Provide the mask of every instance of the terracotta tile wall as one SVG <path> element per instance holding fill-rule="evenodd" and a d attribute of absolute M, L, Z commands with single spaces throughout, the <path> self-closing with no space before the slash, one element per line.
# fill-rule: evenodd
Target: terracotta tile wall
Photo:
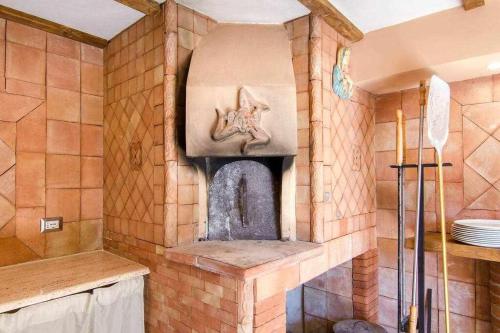
<path fill-rule="evenodd" d="M 104 117 L 104 198 L 105 230 L 157 244 L 163 244 L 164 234 L 163 203 L 164 199 L 163 110 L 164 38 L 163 13 L 152 16 L 147 16 L 111 40 L 105 50 L 105 65 L 106 93 Z"/>
<path fill-rule="evenodd" d="M 305 315 L 304 320 L 305 332 L 331 332 L 333 324 L 339 320 L 353 318 L 353 291 L 352 268 L 352 261 L 350 260 L 342 264 L 329 270 L 318 277 L 304 284 L 304 309 Z M 302 332 L 301 329 L 296 332 Z"/>
<path fill-rule="evenodd" d="M 309 125 L 310 121 L 309 112 L 309 15 L 290 22 L 286 24 L 286 26 L 291 42 L 293 64 L 296 84 L 297 98 L 297 133 L 298 151 L 296 159 L 296 234 L 298 240 L 310 241 L 310 221 L 311 207 L 310 196 L 310 172 Z"/>
<path fill-rule="evenodd" d="M 346 45 L 346 41 L 328 25 L 322 21 L 322 90 L 323 112 L 322 122 L 323 130 L 323 157 L 324 219 L 324 239 L 328 240 L 371 227 L 375 226 L 375 150 L 374 142 L 375 128 L 374 97 L 361 89 L 355 88 L 354 96 L 349 100 L 342 100 L 332 91 L 332 70 L 336 60 L 338 46 Z"/>
<path fill-rule="evenodd" d="M 500 194 L 498 184 L 500 177 L 500 146 L 498 133 L 500 125 L 500 76 L 489 76 L 476 79 L 451 83 L 452 100 L 450 119 L 450 133 L 444 151 L 444 161 L 453 163 L 453 167 L 444 168 L 446 217 L 449 226 L 454 219 L 465 218 L 500 218 Z M 407 129 L 408 163 L 416 163 L 418 133 L 418 93 L 416 89 L 377 96 L 376 107 L 376 128 L 375 133 L 377 193 L 377 226 L 379 250 L 380 322 L 395 331 L 396 317 L 397 254 L 396 250 L 397 228 L 397 193 L 396 172 L 387 167 L 395 161 L 395 110 L 401 108 L 407 117 Z M 488 262 L 449 256 L 449 268 L 452 330 L 467 332 L 488 332 L 490 318 L 488 284 Z M 434 311 L 435 323 L 435 331 L 442 330 L 443 316 L 441 258 L 435 253 L 426 253 L 426 285 L 433 290 L 434 301 L 433 306 Z M 436 173 L 430 170 L 425 176 L 426 231 L 437 231 L 439 216 L 437 182 Z M 406 214 L 408 223 L 407 235 L 412 238 L 415 218 L 416 172 L 407 172 L 406 184 L 407 192 Z M 434 151 L 425 139 L 424 162 L 434 162 Z M 410 279 L 412 268 L 408 265 L 406 274 Z M 412 254 L 408 250 L 407 258 Z"/>
<path fill-rule="evenodd" d="M 100 49 L 49 33 L 2 19 L 0 23 L 0 237 L 17 237 L 41 257 L 52 257 L 101 248 L 102 242 L 103 152 L 102 148 L 103 118 L 103 55 Z M 39 231 L 39 218 L 61 215 L 64 219 L 64 231 L 42 235 Z"/>
<path fill-rule="evenodd" d="M 371 286 L 370 293 L 361 290 L 362 295 L 353 295 L 353 271 L 366 271 L 357 258 L 354 268 L 350 260 L 370 249 L 370 238 L 375 238 L 375 160 L 374 137 L 375 128 L 374 97 L 368 93 L 356 88 L 353 98 L 347 101 L 340 100 L 331 90 L 331 78 L 338 46 L 347 44 L 345 40 L 323 21 L 315 22 L 315 18 L 305 17 L 286 24 L 291 35 L 298 94 L 299 154 L 297 158 L 297 234 L 299 239 L 327 242 L 334 251 L 342 252 L 335 264 L 327 266 L 333 268 L 304 284 L 304 324 L 307 332 L 327 332 L 336 320 L 352 318 L 355 310 L 357 316 L 373 320 L 376 307 L 377 286 Z M 297 74 L 297 69 L 306 68 L 309 82 Z M 376 277 L 376 268 L 370 271 Z M 368 307 L 372 312 L 363 313 Z M 308 65 L 297 65 L 309 61 Z M 319 106 L 319 113 L 314 109 Z"/>
<path fill-rule="evenodd" d="M 213 20 L 180 5 L 172 5 L 172 11 L 176 11 L 176 15 L 168 17 L 170 29 L 166 33 L 176 39 L 172 43 L 169 53 L 174 57 L 171 68 L 167 75 L 174 77 L 175 89 L 169 96 L 173 99 L 172 110 L 167 110 L 166 143 L 167 176 L 166 181 L 166 217 L 167 233 L 166 246 L 174 246 L 193 242 L 199 238 L 198 215 L 198 179 L 197 170 L 192 161 L 186 158 L 184 138 L 186 86 L 188 70 L 192 52 L 203 36 L 207 34 L 217 23 Z M 171 81 L 167 77 L 167 82 Z"/>

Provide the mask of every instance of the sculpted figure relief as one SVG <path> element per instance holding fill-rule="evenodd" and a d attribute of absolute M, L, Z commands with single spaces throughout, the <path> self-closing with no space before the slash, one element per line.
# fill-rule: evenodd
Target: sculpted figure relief
<path fill-rule="evenodd" d="M 262 113 L 270 111 L 269 105 L 256 101 L 245 88 L 240 88 L 239 93 L 239 108 L 234 110 L 230 109 L 226 111 L 216 108 L 217 116 L 217 125 L 211 137 L 216 141 L 222 141 L 235 135 L 241 135 L 246 136 L 242 143 L 241 150 L 242 154 L 246 155 L 250 149 L 260 145 L 267 145 L 270 141 L 271 137 L 260 125 Z"/>

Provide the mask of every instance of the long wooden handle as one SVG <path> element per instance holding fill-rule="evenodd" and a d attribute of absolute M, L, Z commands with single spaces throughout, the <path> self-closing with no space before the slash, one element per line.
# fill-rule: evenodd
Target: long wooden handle
<path fill-rule="evenodd" d="M 408 333 L 416 333 L 417 331 L 417 308 L 415 305 L 411 305 L 413 306 L 410 306 L 410 311 L 408 325 Z"/>
<path fill-rule="evenodd" d="M 427 96 L 426 82 L 425 80 L 421 80 L 419 86 L 419 90 L 420 94 L 419 103 L 421 106 L 425 106 L 427 101 Z"/>
<path fill-rule="evenodd" d="M 450 332 L 450 324 L 449 301 L 448 281 L 447 258 L 447 252 L 446 227 L 445 212 L 444 197 L 443 174 L 442 161 L 442 157 L 438 152 L 437 156 L 439 187 L 440 214 L 441 237 L 442 247 L 442 257 L 444 290 L 445 312 L 445 332 L 448 333 Z"/>
<path fill-rule="evenodd" d="M 396 126 L 396 164 L 401 166 L 405 161 L 405 152 L 406 148 L 405 135 L 405 121 L 404 116 L 402 110 L 396 110 L 396 117 L 397 121 Z"/>

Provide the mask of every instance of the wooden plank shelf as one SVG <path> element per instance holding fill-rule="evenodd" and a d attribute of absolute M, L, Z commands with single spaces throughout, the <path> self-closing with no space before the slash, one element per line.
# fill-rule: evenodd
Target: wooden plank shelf
<path fill-rule="evenodd" d="M 451 235 L 447 234 L 447 253 L 454 256 L 490 261 L 495 262 L 500 262 L 500 249 L 476 246 L 461 243 L 451 238 Z M 424 239 L 424 250 L 432 252 L 442 252 L 441 239 L 441 234 L 437 232 L 426 232 Z M 408 238 L 405 243 L 406 248 L 413 249 L 414 247 L 414 238 Z"/>

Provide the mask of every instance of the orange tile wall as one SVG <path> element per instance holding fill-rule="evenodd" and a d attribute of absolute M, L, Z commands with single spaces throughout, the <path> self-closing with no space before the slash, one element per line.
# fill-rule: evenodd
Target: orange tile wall
<path fill-rule="evenodd" d="M 449 226 L 454 219 L 467 218 L 500 218 L 500 194 L 498 184 L 500 177 L 500 146 L 498 133 L 500 125 L 500 77 L 489 76 L 470 80 L 451 83 L 452 100 L 450 119 L 450 133 L 444 151 L 444 161 L 453 163 L 453 167 L 444 169 L 446 218 Z M 376 128 L 375 133 L 377 193 L 377 224 L 379 255 L 379 282 L 380 288 L 379 309 L 379 321 L 395 333 L 397 304 L 397 254 L 396 250 L 397 228 L 397 195 L 396 172 L 387 167 L 395 161 L 395 109 L 402 109 L 407 119 L 407 161 L 415 164 L 417 152 L 419 106 L 417 89 L 377 96 L 376 107 Z M 488 280 L 488 262 L 449 256 L 449 275 L 451 322 L 453 332 L 490 332 L 490 323 Z M 426 286 L 433 289 L 434 331 L 443 332 L 443 293 L 441 257 L 435 253 L 426 253 Z M 436 172 L 430 171 L 425 174 L 426 231 L 437 231 L 439 212 Z M 412 237 L 415 219 L 416 172 L 407 172 L 406 184 L 407 194 L 406 214 L 408 223 L 407 236 Z M 428 142 L 424 142 L 424 162 L 434 162 L 434 152 Z M 412 266 L 407 264 L 407 278 L 411 277 Z M 407 259 L 412 254 L 408 250 Z"/>
<path fill-rule="evenodd" d="M 374 137 L 375 129 L 374 96 L 356 87 L 353 97 L 345 102 L 333 93 L 331 78 L 339 45 L 346 45 L 345 39 L 329 26 L 321 20 L 320 34 L 321 52 L 321 97 L 322 115 L 313 122 L 310 108 L 311 88 L 309 82 L 311 53 L 311 17 L 307 16 L 293 21 L 286 25 L 291 37 L 297 88 L 298 114 L 298 134 L 299 152 L 297 156 L 297 239 L 311 241 L 312 219 L 319 217 L 320 225 L 318 234 L 320 242 L 332 243 L 335 252 L 341 252 L 342 259 L 336 263 L 345 263 L 329 270 L 318 277 L 304 284 L 304 325 L 306 332 L 329 332 L 335 321 L 356 317 L 360 318 L 375 319 L 377 286 L 371 286 L 368 297 L 357 298 L 358 286 L 353 286 L 353 269 L 358 272 L 365 269 L 357 265 L 353 266 L 350 259 L 359 255 L 369 249 L 370 235 L 374 236 L 375 216 L 375 160 Z M 319 174 L 322 179 L 319 198 L 312 209 L 312 191 L 313 173 Z M 355 154 L 360 158 L 359 169 L 354 162 Z M 318 140 L 322 149 L 312 151 Z M 317 125 L 321 127 L 319 135 L 316 130 Z M 376 277 L 376 270 L 371 274 Z M 322 170 L 312 170 L 318 167 Z"/>
<path fill-rule="evenodd" d="M 19 24 L 1 19 L 0 24 L 0 238 L 16 237 L 41 257 L 52 257 L 101 248 L 102 244 L 103 152 L 103 55 L 101 49 Z M 64 219 L 64 227 L 62 232 L 39 234 L 39 218 L 61 215 Z"/>
<path fill-rule="evenodd" d="M 104 115 L 104 202 L 105 230 L 126 237 L 143 240 L 155 244 L 163 244 L 164 234 L 163 204 L 164 198 L 163 117 L 163 68 L 164 36 L 163 15 L 161 12 L 154 16 L 146 16 L 111 40 L 105 50 L 105 65 L 106 93 Z M 134 162 L 131 157 L 136 157 L 138 165 Z"/>

